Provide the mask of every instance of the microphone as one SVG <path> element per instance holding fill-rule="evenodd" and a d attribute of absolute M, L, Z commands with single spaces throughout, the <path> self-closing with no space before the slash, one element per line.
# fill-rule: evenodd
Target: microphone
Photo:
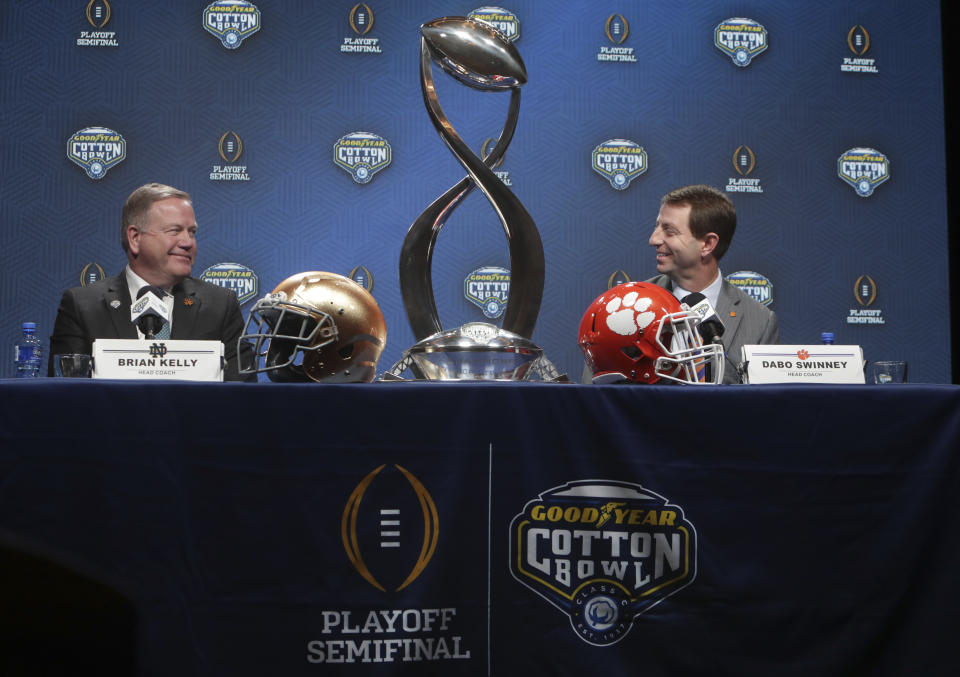
<path fill-rule="evenodd" d="M 136 302 L 131 305 L 131 322 L 135 324 L 147 339 L 154 339 L 157 332 L 162 328 L 163 324 L 169 322 L 169 312 L 166 305 L 162 300 L 167 294 L 164 290 L 156 286 L 150 285 L 141 288 L 138 292 Z"/>
<path fill-rule="evenodd" d="M 702 293 L 694 292 L 683 298 L 680 302 L 685 304 L 700 317 L 699 331 L 705 342 L 712 343 L 720 343 L 719 338 L 723 335 L 725 328 L 713 307 L 708 300 Z"/>
<path fill-rule="evenodd" d="M 694 292 L 683 298 L 681 302 L 689 307 L 691 311 L 697 314 L 700 318 L 698 329 L 705 343 L 711 343 L 721 347 L 721 359 L 717 364 L 717 377 L 718 381 L 722 378 L 724 365 L 722 359 L 723 353 L 720 337 L 724 334 L 725 328 L 715 310 L 706 297 L 701 292 Z M 707 382 L 711 382 L 713 370 L 709 364 L 704 367 L 704 378 Z"/>

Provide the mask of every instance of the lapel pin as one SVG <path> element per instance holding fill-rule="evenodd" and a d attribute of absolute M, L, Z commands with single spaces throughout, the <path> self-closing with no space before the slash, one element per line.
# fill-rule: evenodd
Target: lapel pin
<path fill-rule="evenodd" d="M 120 307 L 121 303 L 119 300 L 115 299 L 111 301 L 109 305 L 114 309 L 116 309 Z"/>
<path fill-rule="evenodd" d="M 195 304 L 194 303 L 194 299 L 190 297 L 185 297 L 183 301 L 183 303 L 186 307 L 190 307 Z"/>
<path fill-rule="evenodd" d="M 736 312 L 734 311 L 730 311 L 730 316 L 732 317 L 736 317 Z"/>

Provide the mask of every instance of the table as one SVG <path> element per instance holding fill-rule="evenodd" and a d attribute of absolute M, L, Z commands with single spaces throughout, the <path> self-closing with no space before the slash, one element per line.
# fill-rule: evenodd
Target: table
<path fill-rule="evenodd" d="M 519 383 L 259 384 L 151 383 L 42 379 L 0 381 L 0 529 L 77 564 L 129 597 L 139 613 L 137 656 L 141 675 L 379 674 L 544 675 L 592 673 L 662 675 L 849 675 L 956 674 L 960 664 L 952 644 L 958 605 L 960 386 L 596 386 Z"/>

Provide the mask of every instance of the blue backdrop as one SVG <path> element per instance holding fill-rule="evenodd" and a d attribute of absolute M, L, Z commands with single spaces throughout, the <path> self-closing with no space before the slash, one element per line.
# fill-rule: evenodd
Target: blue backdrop
<path fill-rule="evenodd" d="M 752 270 L 769 281 L 784 343 L 813 342 L 830 329 L 841 343 L 861 344 L 867 359 L 907 359 L 912 382 L 950 381 L 946 191 L 939 3 L 666 1 L 555 3 L 515 0 L 503 7 L 518 18 L 517 45 L 529 71 L 516 135 L 501 168 L 541 229 L 546 257 L 546 287 L 535 339 L 560 368 L 578 375 L 581 361 L 575 338 L 580 316 L 616 271 L 641 280 L 656 272 L 648 240 L 662 194 L 678 185 L 746 180 L 763 192 L 730 193 L 739 211 L 739 231 L 721 266 L 725 274 Z M 432 1 L 258 1 L 259 28 L 231 50 L 203 27 L 206 2 L 133 3 L 128 0 L 4 0 L 0 5 L 0 235 L 0 341 L 12 344 L 23 320 L 35 320 L 44 339 L 50 334 L 60 294 L 93 262 L 111 276 L 125 264 L 119 241 L 119 208 L 133 188 L 152 180 L 191 191 L 201 229 L 195 275 L 216 263 L 237 262 L 257 272 L 261 295 L 293 272 L 318 269 L 346 274 L 359 265 L 369 270 L 390 334 L 380 368 L 387 368 L 414 340 L 402 308 L 397 273 L 400 245 L 409 226 L 424 208 L 465 173 L 435 134 L 424 109 L 418 83 L 419 24 L 439 16 L 468 14 L 482 5 Z M 463 295 L 463 279 L 481 266 L 510 266 L 506 242 L 494 213 L 478 192 L 455 213 L 440 237 L 432 274 L 444 326 L 484 317 Z M 439 98 L 453 124 L 475 150 L 501 129 L 509 97 L 467 89 L 438 73 Z M 388 141 L 393 161 L 362 185 L 333 161 L 336 140 L 360 130 Z M 68 158 L 68 138 L 96 126 L 122 135 L 126 156 L 96 180 Z M 632 141 L 645 149 L 648 169 L 620 191 L 591 168 L 591 151 L 612 138 Z M 766 30 L 767 47 L 742 68 L 714 44 L 717 25 L 735 17 L 748 18 Z M 838 157 L 860 147 L 883 154 L 889 178 L 864 198 L 838 176 Z M 249 180 L 212 180 L 224 165 L 239 167 Z M 850 324 L 851 311 L 883 324 Z M 13 375 L 10 358 L 0 361 L 0 377 Z M 360 44 L 377 52 L 343 51 Z M 613 52 L 626 61 L 601 60 Z"/>

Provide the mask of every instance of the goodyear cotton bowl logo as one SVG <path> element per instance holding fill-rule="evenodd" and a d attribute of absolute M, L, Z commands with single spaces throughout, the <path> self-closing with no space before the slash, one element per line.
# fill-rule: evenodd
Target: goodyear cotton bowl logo
<path fill-rule="evenodd" d="M 378 135 L 366 132 L 355 132 L 341 137 L 334 146 L 334 162 L 350 174 L 355 182 L 362 184 L 368 183 L 376 173 L 387 167 L 392 160 L 392 150 L 390 144 L 384 139 Z"/>
<path fill-rule="evenodd" d="M 721 51 L 730 56 L 734 64 L 741 68 L 749 65 L 754 57 L 767 49 L 768 45 L 768 35 L 766 29 L 760 24 L 748 18 L 732 18 L 720 23 L 715 30 L 715 46 Z"/>
<path fill-rule="evenodd" d="M 256 6 L 244 0 L 218 0 L 207 7 L 203 14 L 203 28 L 219 39 L 224 47 L 228 49 L 237 49 L 245 39 L 260 30 L 261 20 L 261 14 Z"/>
<path fill-rule="evenodd" d="M 520 23 L 515 13 L 500 7 L 485 6 L 474 10 L 468 14 L 468 18 L 486 22 L 499 30 L 509 40 L 513 42 L 519 39 L 520 35 Z"/>
<path fill-rule="evenodd" d="M 618 190 L 625 190 L 630 184 L 633 179 L 647 171 L 647 155 L 644 148 L 632 141 L 623 139 L 611 139 L 600 144 L 592 151 L 592 166 L 595 171 L 609 180 L 611 186 Z"/>
<path fill-rule="evenodd" d="M 470 273 L 464 280 L 464 295 L 467 300 L 482 309 L 483 313 L 487 318 L 494 319 L 500 317 L 505 310 L 509 298 L 510 278 L 510 271 L 500 267 L 483 267 Z"/>
<path fill-rule="evenodd" d="M 233 291 L 237 294 L 240 305 L 258 296 L 259 286 L 259 278 L 253 270 L 243 265 L 235 263 L 218 263 L 208 268 L 201 274 L 200 279 Z"/>
<path fill-rule="evenodd" d="M 510 529 L 510 570 L 515 579 L 535 592 L 569 616 L 574 631 L 583 641 L 596 646 L 608 646 L 620 641 L 629 632 L 635 618 L 692 582 L 696 574 L 697 552 L 695 527 L 685 517 L 681 507 L 670 503 L 667 499 L 637 484 L 603 480 L 581 480 L 548 490 L 527 504 L 522 512 L 513 519 Z"/>
<path fill-rule="evenodd" d="M 876 187 L 890 178 L 890 166 L 887 157 L 875 149 L 869 148 L 852 148 L 841 155 L 838 161 L 838 176 L 845 182 L 854 188 L 860 197 L 869 197 Z"/>
<path fill-rule="evenodd" d="M 77 131 L 67 139 L 67 157 L 72 161 L 84 169 L 90 179 L 102 179 L 110 169 L 124 160 L 126 156 L 126 142 L 119 133 L 104 127 L 91 127 Z"/>
<path fill-rule="evenodd" d="M 726 280 L 731 284 L 746 293 L 757 302 L 763 305 L 768 306 L 772 304 L 773 300 L 772 292 L 773 286 L 769 279 L 759 273 L 750 271 L 739 271 L 726 276 Z"/>

